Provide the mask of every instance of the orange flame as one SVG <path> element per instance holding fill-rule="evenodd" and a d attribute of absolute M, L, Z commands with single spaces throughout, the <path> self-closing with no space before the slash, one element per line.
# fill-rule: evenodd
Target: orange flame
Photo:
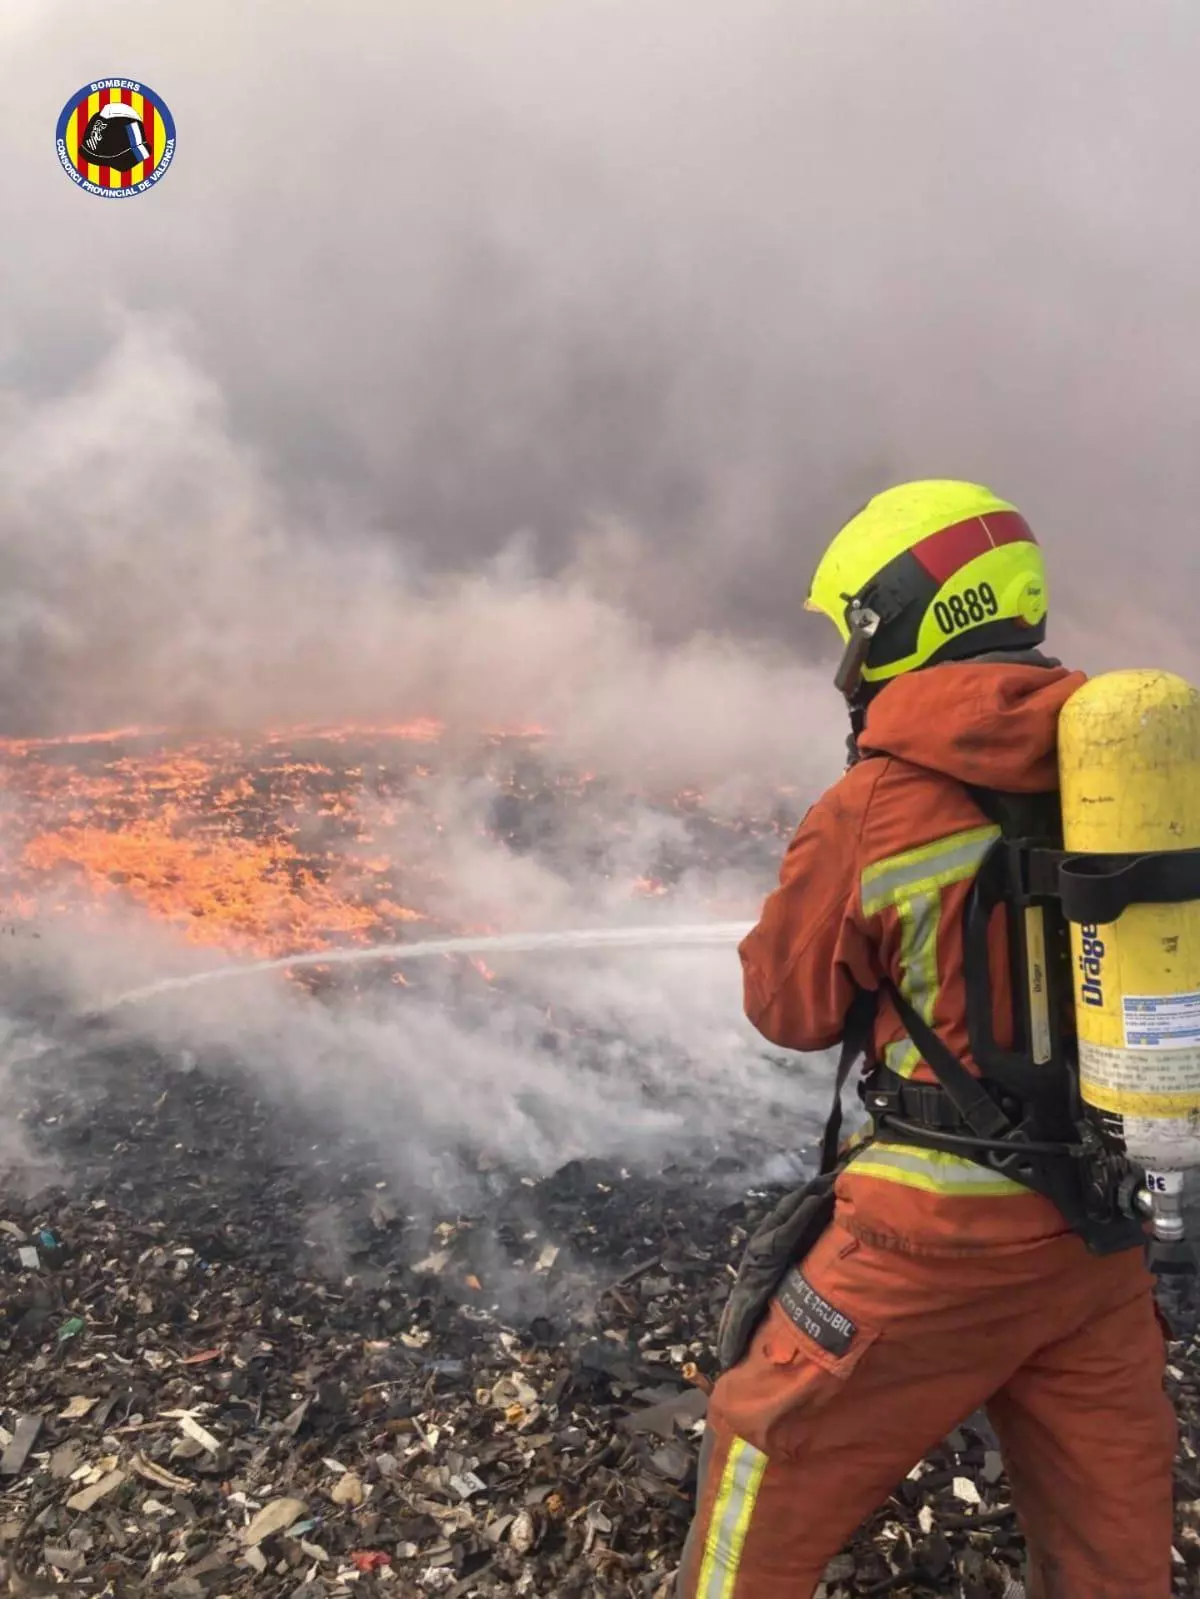
<path fill-rule="evenodd" d="M 397 865 L 374 849 L 366 860 L 357 857 L 361 767 L 353 769 L 357 782 L 320 761 L 280 759 L 281 733 L 249 746 L 229 737 L 144 754 L 113 746 L 148 732 L 139 728 L 61 739 L 0 741 L 0 785 L 13 800 L 0 856 L 0 908 L 26 918 L 43 909 L 85 908 L 119 899 L 139 904 L 178 928 L 189 940 L 268 957 L 392 937 L 402 924 L 426 919 L 397 896 Z M 424 719 L 386 729 L 387 737 L 429 742 L 440 734 L 440 724 Z M 92 746 L 85 763 L 65 763 L 54 751 L 73 746 Z M 327 742 L 348 742 L 353 729 L 334 729 Z"/>

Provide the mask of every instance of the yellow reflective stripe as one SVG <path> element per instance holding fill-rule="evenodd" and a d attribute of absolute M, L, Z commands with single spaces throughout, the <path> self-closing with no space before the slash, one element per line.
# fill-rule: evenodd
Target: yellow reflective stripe
<path fill-rule="evenodd" d="M 910 1079 L 921 1061 L 920 1053 L 907 1035 L 885 1046 L 885 1065 L 898 1075 Z"/>
<path fill-rule="evenodd" d="M 901 926 L 900 967 L 900 989 L 922 1018 L 932 1027 L 938 992 L 937 945 L 941 908 L 940 890 L 932 893 L 916 894 L 899 902 L 896 907 Z M 886 1063 L 902 1077 L 910 1077 L 920 1063 L 922 1055 L 914 1044 L 906 1038 L 885 1051 Z"/>
<path fill-rule="evenodd" d="M 951 835 L 875 863 L 862 871 L 861 890 L 864 914 L 872 915 L 891 905 L 896 909 L 900 923 L 900 990 L 930 1027 L 934 1027 L 938 990 L 937 945 L 943 888 L 974 876 L 986 852 L 1000 835 L 1000 828 L 990 824 Z M 918 1049 L 907 1036 L 885 1047 L 885 1063 L 893 1072 L 909 1079 L 923 1059 Z"/>
<path fill-rule="evenodd" d="M 992 824 L 944 837 L 929 844 L 885 859 L 864 869 L 861 880 L 863 912 L 869 916 L 912 896 L 930 894 L 973 875 L 990 846 L 1000 835 L 1000 829 Z"/>
<path fill-rule="evenodd" d="M 766 1455 L 744 1440 L 735 1437 L 728 1454 L 705 1545 L 705 1552 L 696 1590 L 697 1599 L 732 1599 L 743 1548 L 767 1461 Z"/>
<path fill-rule="evenodd" d="M 922 1191 L 942 1195 L 964 1195 L 972 1197 L 996 1197 L 1029 1193 L 1024 1186 L 964 1157 L 911 1145 L 876 1142 L 854 1157 L 847 1169 L 850 1174 L 872 1176 Z"/>

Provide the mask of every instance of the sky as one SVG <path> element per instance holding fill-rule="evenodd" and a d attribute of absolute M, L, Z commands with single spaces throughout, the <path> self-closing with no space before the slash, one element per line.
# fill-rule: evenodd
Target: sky
<path fill-rule="evenodd" d="M 1187 4 L 1009 3 L 769 0 L 293 0 L 287 5 L 8 0 L 0 24 L 7 79 L 4 214 L 21 219 L 0 260 L 0 717 L 8 726 L 91 726 L 137 719 L 225 722 L 442 702 L 462 714 L 483 678 L 487 704 L 587 725 L 702 660 L 694 701 L 727 666 L 738 680 L 735 722 L 749 724 L 827 722 L 828 633 L 800 607 L 823 542 L 873 491 L 910 476 L 960 476 L 985 481 L 1025 510 L 1049 558 L 1053 643 L 1089 669 L 1143 663 L 1195 670 L 1190 614 L 1196 540 L 1200 222 L 1190 168 L 1200 124 L 1191 78 L 1200 20 Z M 59 108 L 85 81 L 136 76 L 169 103 L 178 131 L 176 164 L 154 192 L 119 204 L 82 195 L 58 169 L 52 139 Z M 611 672 L 632 647 L 643 663 L 594 707 L 583 684 Z M 775 766 L 778 740 L 771 730 L 729 751 L 721 757 Z M 683 719 L 680 760 L 705 762 L 704 730 Z"/>

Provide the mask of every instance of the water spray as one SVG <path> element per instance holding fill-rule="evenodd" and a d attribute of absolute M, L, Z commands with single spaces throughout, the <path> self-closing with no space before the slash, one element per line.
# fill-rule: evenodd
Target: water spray
<path fill-rule="evenodd" d="M 165 994 L 218 982 L 249 978 L 277 971 L 383 962 L 392 963 L 444 956 L 616 949 L 720 948 L 734 946 L 752 929 L 749 922 L 716 922 L 703 924 L 576 929 L 559 931 L 452 937 L 307 953 L 244 964 L 229 964 L 182 976 L 167 978 L 120 995 L 99 1008 L 107 1012 L 148 1002 Z"/>

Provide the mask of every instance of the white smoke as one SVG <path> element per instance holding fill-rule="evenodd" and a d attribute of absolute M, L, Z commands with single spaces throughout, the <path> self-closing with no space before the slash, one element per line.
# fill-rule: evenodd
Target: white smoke
<path fill-rule="evenodd" d="M 21 1 L 0 16 L 8 83 L 7 214 L 21 217 L 0 263 L 0 723 L 27 733 L 142 722 L 199 730 L 433 715 L 447 720 L 444 881 L 430 896 L 443 916 L 516 928 L 616 921 L 632 914 L 627 885 L 682 839 L 658 810 L 642 809 L 623 839 L 570 837 L 559 857 L 508 852 L 480 832 L 480 795 L 453 770 L 453 742 L 494 724 L 543 723 L 561 762 L 638 789 L 702 786 L 715 806 L 760 807 L 783 784 L 796 811 L 840 769 L 841 712 L 829 684 L 828 638 L 800 621 L 805 582 L 830 531 L 874 490 L 903 476 L 956 475 L 987 481 L 1025 508 L 1049 554 L 1054 645 L 1090 669 L 1152 660 L 1194 672 L 1195 343 L 1188 335 L 1199 240 L 1187 205 L 1198 111 L 1190 77 L 1200 23 L 1193 5 L 1160 5 L 1153 25 L 1111 0 L 977 9 L 942 0 L 781 6 L 769 0 L 531 0 L 512 8 L 470 0 L 314 0 L 274 8 L 211 0 L 199 34 L 194 13 L 131 0 L 103 18 L 65 0 Z M 325 1010 L 284 984 L 204 990 L 129 1020 L 168 1049 L 234 1047 L 271 1093 L 301 1092 L 396 1133 L 398 1159 L 416 1170 L 457 1135 L 541 1168 L 572 1149 L 664 1151 L 808 1104 L 803 1078 L 778 1077 L 741 1016 L 735 960 L 698 953 L 524 965 L 512 997 L 494 995 L 486 1023 L 448 1010 L 434 987 Z M 51 136 L 59 107 L 96 70 L 139 73 L 172 105 L 180 136 L 174 170 L 148 197 L 110 205 L 81 196 L 57 169 Z M 8 968 L 14 987 L 56 984 L 78 1006 L 199 961 L 142 918 L 112 915 L 102 932 L 56 920 Z M 752 916 L 772 874 L 716 873 L 703 861 L 685 875 L 672 915 Z M 600 1066 L 538 1040 L 546 1008 L 613 1042 Z"/>
<path fill-rule="evenodd" d="M 400 555 L 351 536 L 339 545 L 287 523 L 281 498 L 250 451 L 234 442 L 218 390 L 188 363 L 162 329 L 135 323 L 82 387 L 32 405 L 0 394 L 0 525 L 3 529 L 4 604 L 0 607 L 0 679 L 7 683 L 11 714 L 38 730 L 57 724 L 81 730 L 117 721 L 256 728 L 290 722 L 439 716 L 468 732 L 512 722 L 545 723 L 566 759 L 664 783 L 791 779 L 819 769 L 836 743 L 839 714 L 822 675 L 766 649 L 703 633 L 669 646 L 656 642 L 631 614 L 596 594 L 584 570 L 552 580 L 536 574 L 517 545 L 476 571 L 437 576 L 418 572 Z M 138 418 L 138 449 L 129 449 L 129 418 Z"/>

